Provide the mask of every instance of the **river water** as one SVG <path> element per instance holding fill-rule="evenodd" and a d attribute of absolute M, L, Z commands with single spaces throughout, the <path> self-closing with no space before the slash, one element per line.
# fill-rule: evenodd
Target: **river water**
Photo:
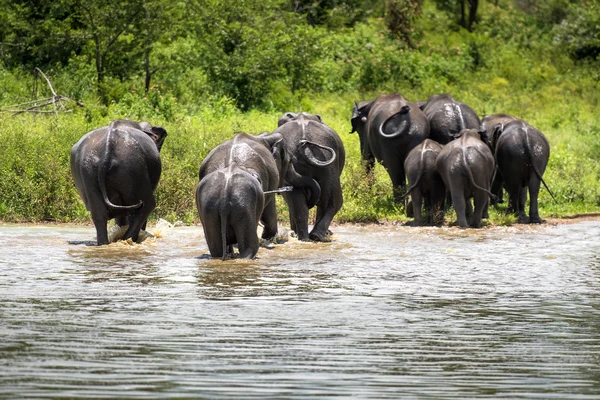
<path fill-rule="evenodd" d="M 159 237 L 134 246 L 122 242 L 101 247 L 89 246 L 95 235 L 93 227 L 0 225 L 0 398 L 104 398 L 309 399 L 335 397 L 365 399 L 429 398 L 560 399 L 600 399 L 600 220 L 556 225 L 500 227 L 471 230 L 452 228 L 417 228 L 389 225 L 335 226 L 332 243 L 305 243 L 294 240 L 260 249 L 256 260 L 211 260 L 199 226 L 162 230 Z"/>

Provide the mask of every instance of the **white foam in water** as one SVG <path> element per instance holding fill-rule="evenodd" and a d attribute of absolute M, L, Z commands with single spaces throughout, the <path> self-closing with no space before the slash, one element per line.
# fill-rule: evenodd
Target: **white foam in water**
<path fill-rule="evenodd" d="M 128 225 L 122 226 L 113 225 L 108 228 L 108 234 L 109 242 L 112 243 L 123 239 L 128 228 Z M 154 238 L 156 235 L 147 231 L 141 230 L 139 235 L 138 242 L 140 243 L 144 242 L 147 238 Z"/>

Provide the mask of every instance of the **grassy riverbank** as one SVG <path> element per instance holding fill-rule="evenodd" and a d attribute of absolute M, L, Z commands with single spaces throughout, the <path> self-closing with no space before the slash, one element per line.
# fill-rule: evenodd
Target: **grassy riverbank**
<path fill-rule="evenodd" d="M 540 215 L 545 218 L 600 212 L 600 128 L 597 122 L 597 111 L 600 107 L 600 74 L 597 61 L 586 62 L 570 57 L 565 46 L 556 44 L 565 25 L 542 20 L 543 13 L 529 14 L 514 9 L 510 2 L 500 2 L 500 7 L 482 2 L 479 19 L 473 33 L 458 27 L 453 19 L 426 0 L 421 16 L 415 21 L 412 48 L 391 37 L 381 18 L 371 18 L 347 27 L 308 26 L 300 19 L 293 19 L 295 26 L 315 45 L 293 51 L 296 58 L 282 65 L 297 72 L 291 84 L 289 73 L 266 81 L 263 75 L 275 55 L 277 45 L 265 40 L 255 59 L 239 56 L 239 68 L 199 64 L 190 68 L 185 62 L 197 61 L 183 57 L 186 42 L 173 42 L 173 54 L 183 58 L 156 71 L 155 86 L 145 93 L 140 73 L 121 79 L 106 77 L 108 90 L 101 98 L 96 91 L 92 59 L 77 55 L 65 66 L 52 66 L 48 73 L 58 93 L 79 99 L 86 105 L 60 116 L 0 113 L 0 221 L 47 221 L 70 222 L 89 221 L 89 216 L 76 192 L 69 171 L 69 150 L 83 134 L 118 118 L 144 119 L 166 128 L 169 134 L 162 149 L 163 173 L 156 195 L 159 203 L 152 218 L 198 222 L 193 198 L 199 164 L 212 148 L 239 130 L 254 134 L 275 130 L 278 117 L 285 111 L 303 111 L 321 114 L 324 121 L 339 133 L 346 147 L 347 161 L 342 177 L 344 205 L 334 222 L 370 222 L 380 220 L 405 220 L 404 212 L 393 205 L 390 181 L 384 169 L 378 165 L 372 185 L 365 179 L 360 157 L 358 136 L 349 134 L 353 101 L 375 98 L 378 93 L 400 92 L 411 100 L 424 100 L 433 93 L 448 93 L 473 107 L 481 116 L 494 113 L 509 113 L 523 119 L 543 132 L 551 143 L 551 157 L 544 177 L 559 202 L 555 203 L 543 188 L 540 193 Z M 0 68 L 0 107 L 30 100 L 33 87 L 41 93 L 46 89 L 21 68 Z M 234 90 L 228 92 L 223 82 L 211 81 L 208 71 L 243 75 L 239 85 L 253 95 L 244 97 Z M 506 224 L 515 221 L 500 208 L 491 210 L 491 224 Z M 287 212 L 283 201 L 279 201 L 280 218 L 285 219 Z M 263 29 L 260 23 L 243 29 Z M 227 75 L 212 76 L 229 82 Z M 199 36 L 185 40 L 206 40 Z"/>
<path fill-rule="evenodd" d="M 56 117 L 1 116 L 0 157 L 0 221 L 86 221 L 89 217 L 73 186 L 68 164 L 70 148 L 83 134 L 116 118 L 130 116 L 115 107 L 105 117 L 91 118 L 83 111 Z M 520 116 L 545 133 L 551 144 L 551 156 L 545 178 L 559 203 L 554 203 L 545 189 L 540 192 L 541 217 L 558 217 L 600 211 L 600 164 L 597 156 L 600 145 L 592 105 L 586 106 L 579 94 L 571 94 L 563 89 L 550 87 L 537 92 L 537 100 L 527 97 L 520 103 L 508 89 L 496 89 L 493 102 L 484 101 L 473 94 L 454 89 L 455 96 L 470 103 L 480 112 L 508 112 Z M 153 118 L 152 123 L 163 125 L 169 133 L 162 151 L 163 173 L 157 192 L 158 206 L 153 216 L 171 221 L 180 220 L 189 223 L 199 221 L 194 204 L 194 190 L 197 183 L 197 171 L 202 160 L 212 148 L 239 130 L 255 134 L 275 130 L 280 111 L 266 112 L 254 111 L 242 113 L 230 105 L 217 110 L 213 108 L 191 115 L 183 115 L 174 122 Z M 347 150 L 347 162 L 342 177 L 345 205 L 336 218 L 336 222 L 370 222 L 378 220 L 403 220 L 405 214 L 393 205 L 390 181 L 384 169 L 377 165 L 374 184 L 370 185 L 364 177 L 357 134 L 349 134 L 352 101 L 362 99 L 355 95 L 316 98 L 304 103 L 302 110 L 321 114 L 324 120 L 340 134 Z M 513 222 L 513 217 L 504 215 L 502 207 L 491 212 L 491 223 L 502 224 Z M 416 92 L 404 94 L 413 99 L 423 98 L 427 95 Z M 280 216 L 286 218 L 285 204 L 280 200 Z M 551 106 L 538 106 L 542 99 L 551 101 Z M 560 98 L 553 95 L 558 89 L 562 92 Z M 507 104 L 500 109 L 496 104 Z"/>

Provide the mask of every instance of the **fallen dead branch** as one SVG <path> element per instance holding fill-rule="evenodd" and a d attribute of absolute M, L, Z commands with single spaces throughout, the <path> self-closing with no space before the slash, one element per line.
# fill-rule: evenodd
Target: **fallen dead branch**
<path fill-rule="evenodd" d="M 0 112 L 9 112 L 15 115 L 23 113 L 54 113 L 56 116 L 60 112 L 68 113 L 72 111 L 65 106 L 65 102 L 75 103 L 79 107 L 85 106 L 81 103 L 68 97 L 57 94 L 50 80 L 37 66 L 34 70 L 43 77 L 47 83 L 53 96 L 21 103 L 0 108 Z M 44 108 L 52 105 L 53 110 L 44 109 Z"/>

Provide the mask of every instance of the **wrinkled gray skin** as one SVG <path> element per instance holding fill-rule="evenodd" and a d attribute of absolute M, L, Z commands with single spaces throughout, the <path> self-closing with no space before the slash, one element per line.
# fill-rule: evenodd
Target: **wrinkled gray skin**
<path fill-rule="evenodd" d="M 167 133 L 163 128 L 151 125 L 147 122 L 138 123 L 130 120 L 117 120 L 106 126 L 85 134 L 72 148 L 70 155 L 70 166 L 75 185 L 86 207 L 90 212 L 96 229 L 98 245 L 108 244 L 107 222 L 115 217 L 117 226 L 129 225 L 124 238 L 138 241 L 140 229 L 145 229 L 147 218 L 157 204 L 153 195 L 161 176 L 161 162 L 159 153 Z"/>
<path fill-rule="evenodd" d="M 233 138 L 222 143 L 212 150 L 202 163 L 199 172 L 200 181 L 196 193 L 196 203 L 212 257 L 223 257 L 232 252 L 232 245 L 237 243 L 241 257 L 253 258 L 258 250 L 257 226 L 259 219 L 263 224 L 262 239 L 272 239 L 277 233 L 277 214 L 274 194 L 267 194 L 257 202 L 255 194 L 257 184 L 261 193 L 274 190 L 282 186 L 284 181 L 300 190 L 306 189 L 316 196 L 310 200 L 314 206 L 320 193 L 320 188 L 313 179 L 300 175 L 294 170 L 289 153 L 285 151 L 282 135 L 255 136 L 240 132 Z M 250 218 L 256 210 L 260 211 L 257 218 Z M 210 177 L 211 186 L 204 181 Z M 249 181 L 240 184 L 245 179 Z M 214 183 L 220 180 L 219 185 Z"/>
<path fill-rule="evenodd" d="M 307 201 L 307 194 L 305 190 L 296 190 L 282 194 L 289 208 L 291 229 L 296 233 L 299 240 L 329 241 L 329 227 L 336 213 L 342 208 L 343 200 L 340 178 L 345 162 L 345 151 L 342 141 L 336 132 L 321 121 L 319 116 L 303 113 L 297 113 L 293 119 L 282 124 L 270 135 L 280 135 L 284 138 L 285 148 L 292 156 L 292 163 L 295 169 L 299 174 L 312 178 L 317 182 L 321 189 L 317 203 L 316 218 L 313 229 L 308 233 L 308 216 L 312 201 Z M 311 192 L 309 199 L 316 194 Z M 289 115 L 293 113 L 287 113 L 283 116 Z"/>
<path fill-rule="evenodd" d="M 443 223 L 444 213 L 444 202 L 446 194 L 446 188 L 436 166 L 436 162 L 438 155 L 443 147 L 437 142 L 430 139 L 425 139 L 408 154 L 404 163 L 404 167 L 407 175 L 409 186 L 407 194 L 411 194 L 414 219 L 416 225 L 421 225 L 424 223 L 421 212 L 421 208 L 424 202 L 425 213 L 426 213 L 425 223 L 440 225 Z"/>
<path fill-rule="evenodd" d="M 441 144 L 446 144 L 455 139 L 456 135 L 464 129 L 479 129 L 481 124 L 480 118 L 472 108 L 465 104 L 457 101 L 450 94 L 440 94 L 430 96 L 426 103 L 421 106 L 421 108 L 429 120 L 430 128 L 430 139 L 434 140 Z"/>
<path fill-rule="evenodd" d="M 541 182 L 548 188 L 542 177 L 547 166 L 550 154 L 550 147 L 548 141 L 542 133 L 525 122 L 506 114 L 497 114 L 484 117 L 483 126 L 491 139 L 497 167 L 493 188 L 502 193 L 502 184 L 509 194 L 509 209 L 515 213 L 521 223 L 541 223 L 538 207 L 538 196 Z M 525 206 L 527 198 L 527 189 L 530 197 L 529 218 L 525 212 Z"/>
<path fill-rule="evenodd" d="M 355 104 L 351 120 L 352 128 L 351 133 L 358 132 L 362 157 L 366 162 L 367 172 L 371 174 L 375 160 L 379 161 L 386 169 L 391 179 L 394 191 L 394 198 L 397 203 L 401 203 L 403 193 L 406 186 L 406 177 L 404 167 L 404 162 L 409 152 L 429 136 L 429 123 L 426 116 L 415 104 L 408 101 L 400 94 L 379 95 L 374 101 L 364 101 Z"/>
<path fill-rule="evenodd" d="M 462 130 L 457 139 L 445 145 L 440 152 L 436 161 L 437 168 L 446 186 L 450 191 L 453 205 L 456 211 L 459 226 L 465 228 L 469 227 L 479 228 L 488 204 L 488 197 L 495 197 L 490 191 L 490 184 L 494 168 L 494 159 L 484 132 L 475 130 Z M 474 198 L 474 211 L 469 199 Z"/>

